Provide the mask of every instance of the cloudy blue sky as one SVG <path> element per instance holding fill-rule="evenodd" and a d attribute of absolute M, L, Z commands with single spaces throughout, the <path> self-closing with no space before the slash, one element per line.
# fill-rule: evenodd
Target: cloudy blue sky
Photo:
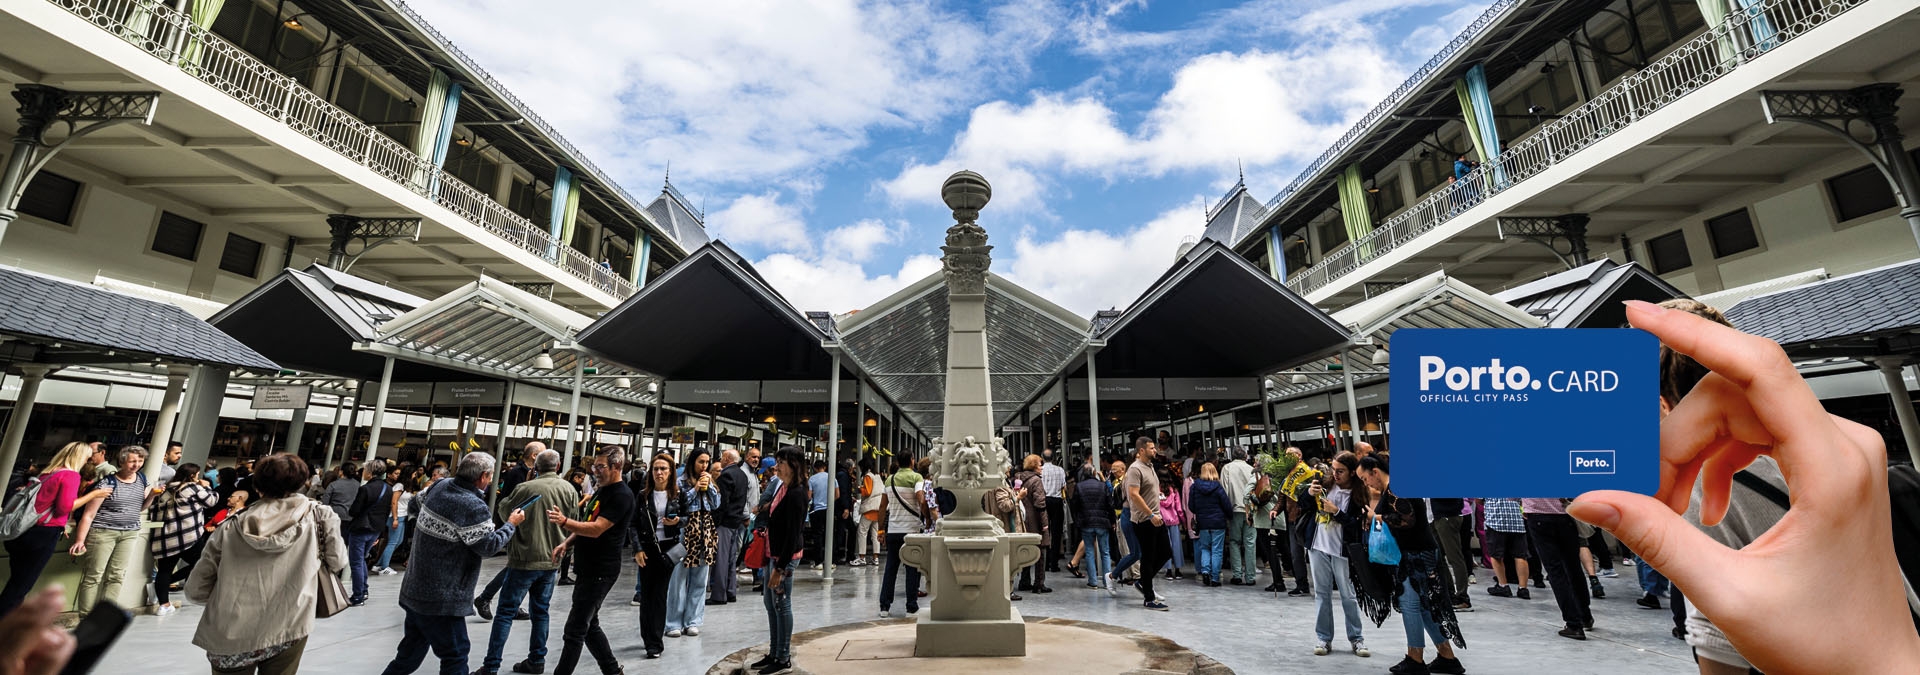
<path fill-rule="evenodd" d="M 1233 185 L 1240 165 L 1253 192 L 1264 201 L 1485 8 L 1487 0 L 1007 0 L 998 2 L 731 0 L 412 0 L 411 4 L 637 196 L 656 195 L 669 163 L 676 187 L 707 209 L 709 233 L 735 246 L 801 310 L 857 310 L 938 269 L 937 248 L 950 217 L 939 203 L 938 184 L 955 169 L 979 170 L 993 183 L 996 195 L 980 220 L 994 238 L 996 271 L 1080 314 L 1128 304 L 1170 263 L 1181 240 L 1201 233 L 1204 210 Z"/>

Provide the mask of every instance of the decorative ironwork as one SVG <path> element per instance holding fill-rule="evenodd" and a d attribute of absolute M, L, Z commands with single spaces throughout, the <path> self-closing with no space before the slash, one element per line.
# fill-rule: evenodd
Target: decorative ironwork
<path fill-rule="evenodd" d="M 381 245 L 400 240 L 417 240 L 421 228 L 422 218 L 365 218 L 344 214 L 334 214 L 327 217 L 330 239 L 328 266 L 343 272 L 368 251 Z M 349 243 L 356 240 L 360 242 L 360 251 L 349 255 L 347 248 Z"/>
<path fill-rule="evenodd" d="M 1362 284 L 1363 294 L 1366 298 L 1371 298 L 1389 291 L 1404 285 L 1406 281 L 1367 281 Z"/>
<path fill-rule="evenodd" d="M 1848 90 L 1761 91 L 1763 108 L 1769 123 L 1790 122 L 1812 127 L 1840 138 L 1870 158 L 1888 181 L 1916 240 L 1920 242 L 1920 171 L 1905 148 L 1898 124 L 1898 101 L 1902 93 L 1901 87 L 1891 83 L 1876 83 Z M 1855 128 L 1863 129 L 1868 136 L 1864 139 L 1854 135 Z"/>
<path fill-rule="evenodd" d="M 1295 275 L 1287 284 L 1297 293 L 1306 295 L 1343 277 L 1479 205 L 1491 195 L 1533 177 L 1641 119 L 1722 78 L 1756 59 L 1861 5 L 1866 0 L 1761 0 L 1701 33 L 1564 116 L 1541 127 L 1537 132 L 1508 146 L 1506 151 L 1453 183 L 1439 189 L 1362 236 L 1326 254 L 1318 263 Z M 1747 39 L 1763 19 L 1774 30 L 1765 40 Z M 1269 208 L 1276 208 L 1310 174 L 1305 174 Z"/>
<path fill-rule="evenodd" d="M 551 282 L 508 282 L 511 287 L 521 290 L 546 299 L 552 299 L 555 285 Z"/>
<path fill-rule="evenodd" d="M 431 162 L 284 74 L 176 10 L 170 0 L 48 0 L 52 3 L 302 134 L 349 159 L 434 202 L 495 235 L 545 259 L 552 236 L 526 218 L 436 167 Z M 554 130 L 424 22 L 404 4 L 398 4 L 399 10 L 476 75 L 494 94 L 512 103 L 523 118 L 573 157 L 601 186 L 608 187 L 632 204 L 643 203 L 612 182 Z M 630 281 L 569 246 L 557 246 L 563 252 L 557 266 L 599 290 L 621 299 L 632 294 L 637 287 Z"/>
<path fill-rule="evenodd" d="M 1587 225 L 1590 219 L 1586 214 L 1566 214 L 1552 217 L 1503 217 L 1495 219 L 1498 237 L 1503 240 L 1513 237 L 1537 244 L 1548 249 L 1570 270 L 1589 263 L 1589 251 L 1586 240 Z M 1562 243 L 1566 250 L 1562 252 Z"/>
<path fill-rule="evenodd" d="M 46 85 L 24 84 L 15 88 L 11 95 L 20 103 L 17 132 L 13 140 L 14 150 L 9 156 L 4 176 L 0 176 L 0 228 L 17 216 L 14 210 L 33 177 L 72 140 L 118 125 L 131 123 L 150 124 L 157 107 L 159 94 L 150 92 L 72 92 Z M 64 126 L 66 133 L 61 140 L 49 144 L 47 136 L 56 126 Z"/>

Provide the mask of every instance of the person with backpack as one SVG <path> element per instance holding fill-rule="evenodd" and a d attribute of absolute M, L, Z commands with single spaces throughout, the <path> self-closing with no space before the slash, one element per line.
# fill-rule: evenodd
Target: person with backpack
<path fill-rule="evenodd" d="M 0 590 L 0 616 L 4 616 L 23 603 L 50 559 L 75 510 L 111 494 L 110 490 L 92 490 L 80 495 L 83 482 L 80 471 L 94 452 L 90 445 L 76 442 L 65 445 L 37 476 L 27 479 L 17 493 L 7 499 L 5 514 L 0 519 L 7 527 L 5 544 L 10 571 L 4 590 Z"/>
<path fill-rule="evenodd" d="M 1040 473 L 1044 463 L 1040 455 L 1030 453 L 1023 462 L 1022 470 L 1014 475 L 1014 481 L 1019 486 L 1016 490 L 1016 499 L 1019 505 L 1021 526 L 1019 531 L 1041 535 L 1040 544 L 1041 554 L 1035 563 L 1021 570 L 1019 589 L 1039 594 L 1054 592 L 1045 583 L 1048 556 L 1050 525 L 1043 479 Z"/>
<path fill-rule="evenodd" d="M 879 613 L 882 618 L 891 616 L 890 611 L 895 594 L 896 582 L 901 565 L 900 550 L 908 535 L 921 532 L 934 517 L 927 505 L 927 497 L 922 487 L 923 477 L 911 467 L 907 460 L 897 458 L 893 460 L 892 474 L 885 479 L 879 494 L 883 511 L 886 515 L 885 559 L 879 602 Z M 917 613 L 919 607 L 917 593 L 921 578 L 920 569 L 907 565 L 905 612 L 910 615 Z"/>

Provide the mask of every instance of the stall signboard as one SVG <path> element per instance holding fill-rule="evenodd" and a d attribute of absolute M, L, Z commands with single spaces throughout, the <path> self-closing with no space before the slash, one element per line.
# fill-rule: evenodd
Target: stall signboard
<path fill-rule="evenodd" d="M 432 405 L 433 384 L 424 382 L 414 383 L 393 382 L 388 386 L 387 397 L 387 406 Z"/>
<path fill-rule="evenodd" d="M 559 412 L 569 412 L 571 403 L 571 392 L 536 387 L 521 383 L 514 387 L 512 401 L 515 406 Z M 582 412 L 586 412 L 586 398 L 582 396 L 583 408 Z"/>
<path fill-rule="evenodd" d="M 832 382 L 828 380 L 770 380 L 760 382 L 759 393 L 759 401 L 766 403 L 826 403 L 831 396 Z M 854 402 L 857 396 L 856 382 L 851 380 L 843 380 L 840 385 L 840 398 L 842 402 Z"/>
<path fill-rule="evenodd" d="M 677 381 L 669 380 L 665 388 L 665 402 L 672 404 L 711 403 L 753 403 L 759 401 L 760 382 L 755 380 Z"/>
<path fill-rule="evenodd" d="M 256 385 L 251 406 L 252 410 L 296 410 L 308 407 L 310 400 L 312 387 L 308 385 Z"/>
<path fill-rule="evenodd" d="M 636 404 L 610 401 L 602 399 L 596 399 L 592 401 L 591 416 L 640 424 L 645 423 L 646 411 L 644 407 Z"/>
<path fill-rule="evenodd" d="M 1244 400 L 1248 401 L 1260 399 L 1260 381 L 1254 378 L 1167 378 L 1163 379 L 1164 395 L 1166 400 Z"/>
<path fill-rule="evenodd" d="M 1316 393 L 1304 397 L 1280 402 L 1274 405 L 1273 417 L 1277 420 L 1284 420 L 1311 415 L 1319 415 L 1327 413 L 1331 408 L 1329 395 L 1322 393 Z"/>
<path fill-rule="evenodd" d="M 501 405 L 505 399 L 505 384 L 501 382 L 439 382 L 434 385 L 432 401 L 435 406 L 486 405 Z"/>
<path fill-rule="evenodd" d="M 1145 400 L 1150 401 L 1165 400 L 1162 380 L 1157 378 L 1112 378 L 1097 380 L 1099 401 Z M 1072 401 L 1087 401 L 1087 379 L 1074 379 L 1069 382 L 1068 391 Z"/>

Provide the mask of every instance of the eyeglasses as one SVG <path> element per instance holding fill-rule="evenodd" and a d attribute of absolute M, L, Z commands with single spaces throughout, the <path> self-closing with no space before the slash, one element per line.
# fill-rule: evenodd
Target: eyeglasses
<path fill-rule="evenodd" d="M 594 471 L 603 471 L 607 469 L 609 465 L 602 463 L 598 464 L 594 464 L 590 466 L 590 469 Z"/>

